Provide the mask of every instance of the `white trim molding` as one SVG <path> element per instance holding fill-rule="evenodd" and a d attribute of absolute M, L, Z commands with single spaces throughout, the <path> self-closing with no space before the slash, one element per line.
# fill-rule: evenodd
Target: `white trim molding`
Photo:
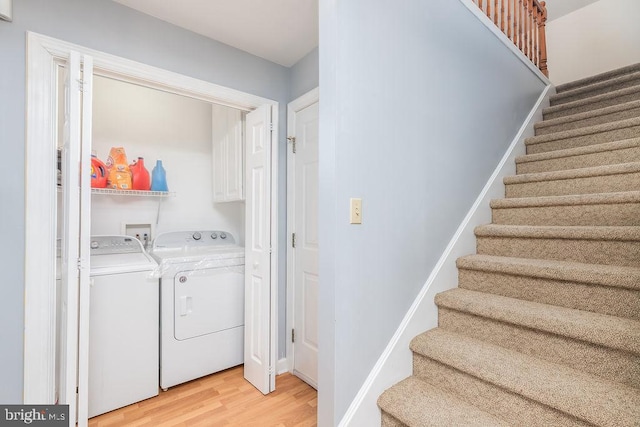
<path fill-rule="evenodd" d="M 24 350 L 24 383 L 23 402 L 33 404 L 52 404 L 55 400 L 55 319 L 56 191 L 52 183 L 56 182 L 56 122 L 56 66 L 68 60 L 71 50 L 94 58 L 94 74 L 104 76 L 247 111 L 265 104 L 273 106 L 272 159 L 272 172 L 271 249 L 277 255 L 278 219 L 277 215 L 278 195 L 277 191 L 278 151 L 278 102 L 98 51 L 31 32 L 27 33 L 27 85 L 25 185 L 25 285 Z M 272 256 L 271 260 L 272 348 L 271 360 L 276 361 L 277 325 L 277 256 Z"/>
<path fill-rule="evenodd" d="M 515 174 L 515 157 L 525 154 L 524 138 L 533 135 L 534 124 L 542 119 L 542 108 L 548 106 L 548 98 L 555 90 L 548 84 L 541 94 L 501 160 L 450 241 L 429 277 L 382 354 L 378 360 L 342 419 L 338 426 L 367 426 L 380 425 L 381 419 L 380 411 L 376 403 L 379 396 L 388 388 L 412 374 L 412 354 L 409 348 L 410 340 L 426 330 L 437 327 L 437 310 L 433 302 L 436 294 L 457 286 L 457 277 L 456 258 L 475 252 L 476 243 L 474 227 L 491 222 L 490 200 L 504 197 L 503 177 Z"/>

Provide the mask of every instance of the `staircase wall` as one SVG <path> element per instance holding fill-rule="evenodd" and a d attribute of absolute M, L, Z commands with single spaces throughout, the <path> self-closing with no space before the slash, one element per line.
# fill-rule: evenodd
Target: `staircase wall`
<path fill-rule="evenodd" d="M 546 30 L 549 71 L 552 82 L 557 85 L 640 62 L 640 29 L 637 18 L 640 14 L 640 3 L 636 0 L 600 0 L 547 23 Z"/>
<path fill-rule="evenodd" d="M 462 2 L 408 0 L 400 3 L 380 0 L 320 1 L 320 84 L 323 99 L 320 108 L 320 182 L 319 223 L 321 284 L 319 299 L 319 426 L 337 425 L 365 383 L 454 236 L 487 182 L 537 102 L 548 81 L 524 62 Z M 363 198 L 363 225 L 348 224 L 349 197 Z M 422 313 L 424 325 L 435 324 L 437 312 L 433 303 Z M 363 410 L 379 418 L 375 396 Z M 406 368 L 410 375 L 410 352 L 405 347 Z M 351 425 L 375 425 L 355 422 Z"/>

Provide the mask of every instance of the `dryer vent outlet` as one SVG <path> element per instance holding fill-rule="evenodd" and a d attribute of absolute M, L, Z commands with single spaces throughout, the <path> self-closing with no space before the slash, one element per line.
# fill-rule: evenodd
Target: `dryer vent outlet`
<path fill-rule="evenodd" d="M 149 249 L 151 245 L 152 235 L 152 228 L 151 224 L 128 224 L 124 223 L 123 226 L 123 234 L 134 237 L 141 241 L 145 249 Z"/>

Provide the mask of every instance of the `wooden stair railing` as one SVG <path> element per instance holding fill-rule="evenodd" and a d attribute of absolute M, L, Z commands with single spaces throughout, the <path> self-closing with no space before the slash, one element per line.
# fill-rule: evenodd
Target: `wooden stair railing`
<path fill-rule="evenodd" d="M 540 70 L 544 75 L 548 77 L 545 27 L 547 19 L 546 1 L 532 0 L 472 0 L 487 16 Z"/>

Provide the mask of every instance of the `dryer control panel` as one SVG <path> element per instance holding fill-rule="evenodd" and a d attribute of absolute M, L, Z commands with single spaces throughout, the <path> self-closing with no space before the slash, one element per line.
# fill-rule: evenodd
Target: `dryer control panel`
<path fill-rule="evenodd" d="M 161 234 L 157 236 L 153 243 L 153 249 L 190 248 L 215 247 L 220 247 L 236 245 L 236 241 L 231 233 L 225 231 L 215 230 L 199 230 L 195 231 L 171 232 Z"/>

